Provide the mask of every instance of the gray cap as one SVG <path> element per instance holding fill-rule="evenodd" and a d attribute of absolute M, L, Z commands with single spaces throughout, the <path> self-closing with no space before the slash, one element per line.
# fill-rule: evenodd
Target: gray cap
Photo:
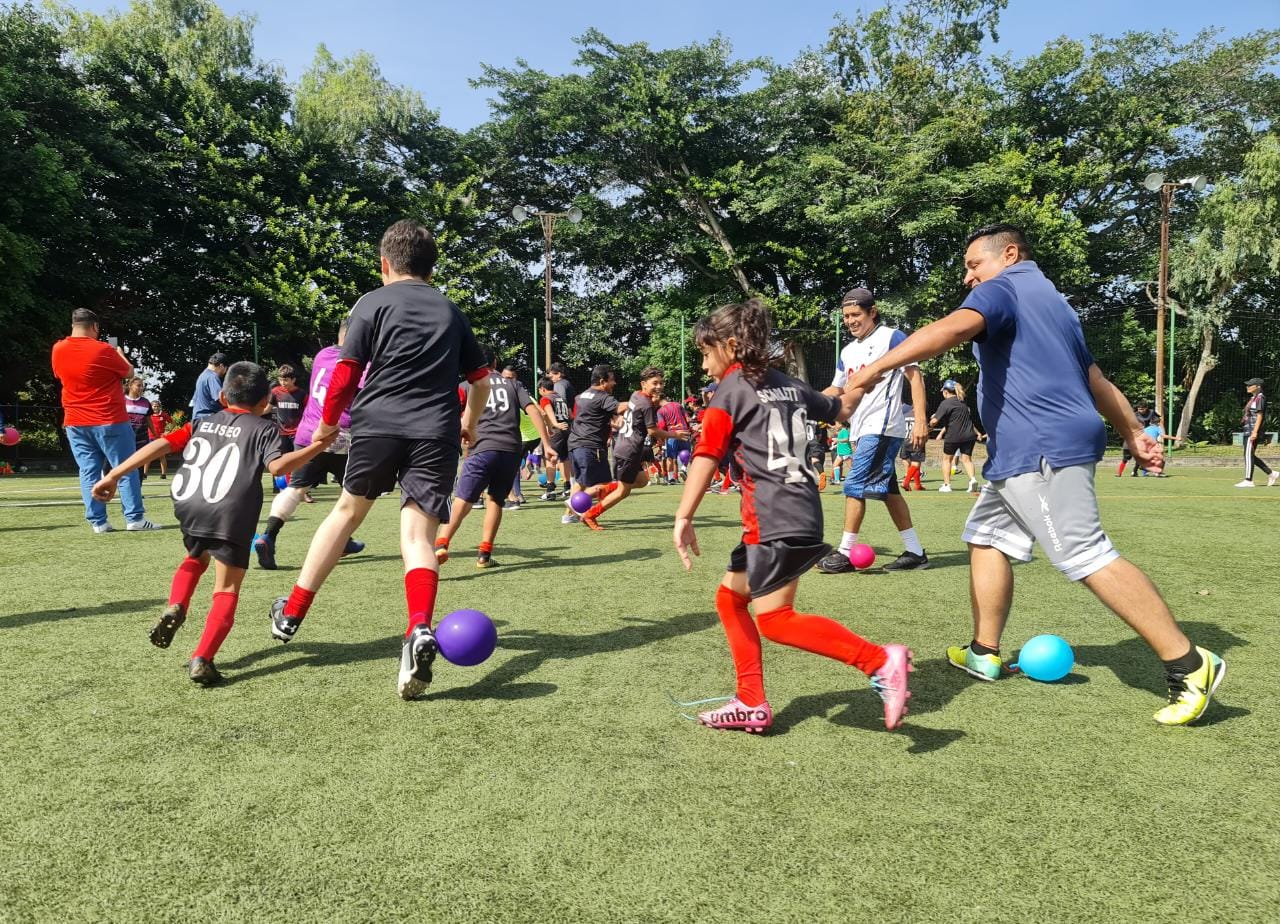
<path fill-rule="evenodd" d="M 1247 380 L 1243 383 L 1247 386 L 1263 386 L 1265 381 L 1261 378 L 1255 377 Z"/>
<path fill-rule="evenodd" d="M 855 303 L 863 307 L 874 307 L 875 301 L 873 296 L 869 289 L 863 287 L 859 287 L 848 291 L 844 295 L 842 299 L 842 305 L 846 305 L 851 303 Z"/>

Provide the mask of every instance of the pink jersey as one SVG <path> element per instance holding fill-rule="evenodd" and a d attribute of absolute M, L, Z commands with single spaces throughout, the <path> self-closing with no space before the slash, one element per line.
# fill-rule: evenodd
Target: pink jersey
<path fill-rule="evenodd" d="M 341 357 L 341 349 L 337 346 L 329 346 L 318 352 L 314 358 L 310 376 L 309 395 L 295 438 L 295 445 L 300 448 L 310 444 L 315 430 L 321 422 L 324 402 L 330 380 Z M 343 430 L 349 429 L 351 425 L 350 414 L 344 411 L 340 418 L 339 428 Z M 367 367 L 358 386 L 363 388 Z"/>

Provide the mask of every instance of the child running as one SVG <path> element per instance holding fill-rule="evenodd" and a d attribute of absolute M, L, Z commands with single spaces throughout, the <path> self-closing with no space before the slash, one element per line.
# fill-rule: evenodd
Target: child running
<path fill-rule="evenodd" d="M 862 396 L 858 391 L 836 397 L 824 395 L 766 365 L 770 315 L 758 299 L 722 307 L 697 325 L 694 338 L 703 355 L 703 369 L 720 383 L 705 418 L 674 525 L 673 540 L 686 570 L 693 568 L 689 553 L 701 554 L 691 520 L 723 457 L 732 452 L 743 470 L 741 510 L 744 532 L 716 594 L 716 608 L 726 633 L 737 676 L 737 696 L 722 707 L 699 714 L 699 722 L 711 728 L 762 733 L 770 727 L 773 715 L 764 690 L 760 636 L 849 664 L 864 672 L 883 701 L 886 728 L 897 728 L 906 712 L 912 653 L 903 645 L 878 645 L 863 639 L 835 621 L 822 616 L 798 613 L 793 608 L 798 578 L 831 551 L 822 539 L 823 523 L 817 477 L 805 456 L 807 419 L 846 420 Z"/>
<path fill-rule="evenodd" d="M 201 638 L 188 665 L 190 680 L 207 687 L 223 680 L 213 660 L 233 625 L 240 588 L 249 564 L 250 545 L 263 501 L 262 472 L 265 467 L 273 476 L 286 474 L 318 455 L 332 439 L 318 440 L 305 449 L 284 454 L 282 433 L 274 422 L 262 416 L 268 409 L 272 387 L 261 367 L 249 362 L 236 362 L 226 372 L 221 397 L 225 409 L 150 442 L 113 469 L 93 487 L 93 497 L 105 503 L 115 494 L 119 480 L 130 472 L 172 452 L 183 452 L 183 464 L 172 482 L 171 492 L 188 554 L 174 575 L 167 607 L 149 635 L 153 645 L 166 649 L 186 617 L 192 596 L 212 557 L 215 563 L 215 583 L 212 602 Z"/>

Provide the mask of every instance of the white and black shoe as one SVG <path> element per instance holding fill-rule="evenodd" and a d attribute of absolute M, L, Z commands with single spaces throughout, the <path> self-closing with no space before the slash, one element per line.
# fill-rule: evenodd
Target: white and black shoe
<path fill-rule="evenodd" d="M 284 609 L 288 598 L 280 597 L 273 602 L 270 612 L 271 630 L 271 636 L 283 643 L 287 643 L 294 638 L 303 620 L 299 618 L 284 615 Z"/>
<path fill-rule="evenodd" d="M 144 519 L 132 522 L 126 523 L 126 531 L 153 531 L 163 529 L 160 525 L 156 524 L 149 520 L 144 518 Z"/>
<path fill-rule="evenodd" d="M 397 690 L 401 699 L 408 701 L 414 699 L 424 691 L 431 681 L 432 677 L 431 667 L 438 651 L 438 643 L 430 627 L 425 623 L 419 623 L 412 631 L 403 643 L 398 676 Z"/>

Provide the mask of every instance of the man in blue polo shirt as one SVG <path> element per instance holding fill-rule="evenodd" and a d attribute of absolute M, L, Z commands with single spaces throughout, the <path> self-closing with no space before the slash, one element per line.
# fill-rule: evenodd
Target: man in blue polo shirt
<path fill-rule="evenodd" d="M 969 646 L 948 648 L 949 663 L 982 680 L 995 680 L 1000 674 L 999 644 L 1012 601 L 1013 575 L 1010 560 L 1030 561 L 1035 542 L 1068 579 L 1081 581 L 1145 640 L 1166 665 L 1169 703 L 1154 715 L 1161 725 L 1184 725 L 1201 717 L 1225 673 L 1225 661 L 1206 649 L 1193 646 L 1180 629 L 1156 588 L 1140 569 L 1120 556 L 1101 527 L 1093 475 L 1105 447 L 1105 430 L 1099 412 L 1110 422 L 1142 467 L 1159 473 L 1164 463 L 1160 444 L 1144 433 L 1127 400 L 1094 363 L 1075 312 L 1035 264 L 1021 229 L 1000 223 L 980 229 L 968 238 L 965 282 L 972 290 L 959 309 L 924 328 L 850 378 L 846 388 L 867 390 L 890 370 L 926 360 L 971 340 L 980 368 L 978 406 L 989 436 L 985 486 L 966 523 L 964 538 L 970 547 L 974 634 Z"/>
<path fill-rule="evenodd" d="M 221 399 L 222 381 L 227 369 L 227 359 L 224 353 L 218 352 L 210 356 L 207 367 L 198 378 L 191 402 L 193 423 L 222 410 Z"/>

